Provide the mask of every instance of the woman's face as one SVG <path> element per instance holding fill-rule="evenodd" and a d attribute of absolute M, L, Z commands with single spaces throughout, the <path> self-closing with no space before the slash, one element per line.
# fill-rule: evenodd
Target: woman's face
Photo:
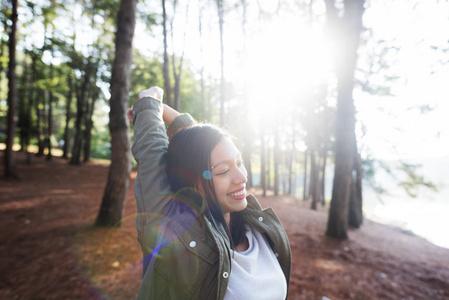
<path fill-rule="evenodd" d="M 225 138 L 218 143 L 211 153 L 212 176 L 215 189 L 215 193 L 218 200 L 221 205 L 225 215 L 225 219 L 229 220 L 229 213 L 243 210 L 247 207 L 246 194 L 247 171 L 243 164 L 241 154 L 232 141 L 227 138 Z"/>

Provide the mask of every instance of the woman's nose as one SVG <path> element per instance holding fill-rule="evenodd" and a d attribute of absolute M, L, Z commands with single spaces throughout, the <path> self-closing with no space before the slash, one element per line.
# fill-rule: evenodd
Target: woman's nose
<path fill-rule="evenodd" d="M 247 173 L 246 169 L 243 165 L 241 166 L 236 168 L 236 172 L 233 174 L 235 174 L 233 180 L 234 178 L 234 183 L 237 184 L 246 183 L 247 181 Z"/>

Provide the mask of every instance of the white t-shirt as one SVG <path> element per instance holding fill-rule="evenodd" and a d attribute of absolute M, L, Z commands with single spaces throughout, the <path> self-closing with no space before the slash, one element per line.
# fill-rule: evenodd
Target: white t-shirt
<path fill-rule="evenodd" d="M 249 248 L 242 252 L 234 251 L 231 263 L 231 273 L 229 277 L 229 281 L 224 299 L 227 300 L 252 300 L 285 300 L 287 292 L 287 283 L 283 272 L 276 257 L 268 243 L 260 232 L 248 230 L 246 233 L 249 243 Z"/>

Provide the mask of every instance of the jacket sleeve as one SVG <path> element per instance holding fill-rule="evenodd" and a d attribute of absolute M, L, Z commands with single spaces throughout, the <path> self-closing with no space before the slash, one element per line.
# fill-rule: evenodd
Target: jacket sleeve
<path fill-rule="evenodd" d="M 170 187 L 165 173 L 166 155 L 169 143 L 164 123 L 162 117 L 163 110 L 161 101 L 150 97 L 145 97 L 136 102 L 133 107 L 134 141 L 132 147 L 132 153 L 138 164 L 138 172 L 134 187 L 134 192 L 137 203 L 137 212 L 136 227 L 139 232 L 148 224 L 154 220 L 159 219 L 171 197 Z M 183 114 L 175 119 L 172 123 L 169 129 L 170 134 L 174 134 L 182 128 L 193 124 L 194 120 L 187 114 Z"/>

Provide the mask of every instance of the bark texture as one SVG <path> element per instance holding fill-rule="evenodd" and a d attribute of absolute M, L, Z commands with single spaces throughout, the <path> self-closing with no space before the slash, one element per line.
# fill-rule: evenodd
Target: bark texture
<path fill-rule="evenodd" d="M 116 50 L 111 79 L 110 122 L 109 126 L 111 134 L 111 164 L 109 169 L 107 182 L 100 209 L 96 222 L 96 226 L 103 226 L 107 227 L 120 226 L 129 185 L 129 176 L 131 165 L 130 140 L 129 131 L 129 124 L 126 114 L 128 106 L 130 83 L 130 75 L 132 59 L 132 43 L 135 29 L 136 17 L 136 8 L 137 0 L 121 0 L 120 9 L 118 14 L 116 40 Z"/>
<path fill-rule="evenodd" d="M 85 109 L 86 95 L 89 82 L 89 75 L 86 70 L 80 90 L 77 94 L 77 109 L 75 125 L 75 133 L 73 142 L 72 155 L 70 162 L 70 164 L 76 165 L 80 165 L 81 161 L 80 161 L 82 145 L 83 137 L 83 131 L 82 127 L 85 113 Z"/>
<path fill-rule="evenodd" d="M 62 157 L 66 159 L 68 158 L 69 144 L 69 130 L 70 126 L 69 126 L 71 118 L 71 106 L 73 95 L 73 89 L 72 76 L 71 72 L 68 76 L 68 86 L 69 88 L 67 96 L 66 112 L 65 117 L 64 139 L 63 151 L 63 155 Z"/>
<path fill-rule="evenodd" d="M 163 66 L 164 88 L 164 97 L 168 106 L 173 107 L 171 87 L 171 84 L 169 68 L 168 48 L 167 35 L 167 18 L 165 0 L 162 0 L 163 18 L 163 35 L 164 51 L 163 58 L 164 58 L 163 62 Z"/>
<path fill-rule="evenodd" d="M 11 26 L 9 38 L 9 52 L 8 75 L 8 93 L 7 100 L 8 104 L 7 125 L 7 132 L 6 147 L 4 156 L 5 168 L 5 177 L 16 177 L 16 158 L 13 149 L 14 139 L 16 131 L 17 90 L 15 69 L 16 65 L 16 40 L 17 22 L 18 16 L 17 12 L 18 0 L 12 0 L 12 5 Z"/>
<path fill-rule="evenodd" d="M 339 16 L 334 1 L 329 0 L 325 1 L 326 6 L 329 30 L 333 28 L 332 34 L 336 41 L 336 54 L 335 58 L 336 64 L 337 87 L 338 93 L 337 102 L 336 125 L 335 156 L 335 170 L 331 202 L 326 235 L 340 239 L 347 239 L 347 232 L 349 203 L 352 187 L 352 177 L 354 154 L 356 141 L 355 134 L 355 110 L 352 92 L 354 85 L 354 74 L 356 66 L 357 54 L 362 26 L 362 18 L 364 10 L 364 0 L 344 0 L 344 13 Z"/>
<path fill-rule="evenodd" d="M 360 156 L 355 148 L 354 159 L 354 169 L 353 176 L 352 191 L 350 199 L 348 222 L 349 226 L 356 228 L 359 228 L 363 222 L 363 213 L 362 206 L 363 208 L 362 195 L 362 171 L 361 160 Z"/>

